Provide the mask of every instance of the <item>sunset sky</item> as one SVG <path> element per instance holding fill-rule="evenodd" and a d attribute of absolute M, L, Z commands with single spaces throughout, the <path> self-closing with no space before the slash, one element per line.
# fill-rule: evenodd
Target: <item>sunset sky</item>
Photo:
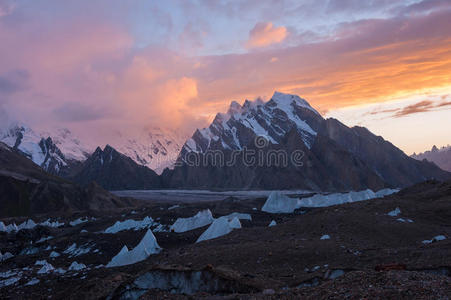
<path fill-rule="evenodd" d="M 84 139 L 107 142 L 111 130 L 133 131 L 148 126 L 168 127 L 189 133 L 195 128 L 207 126 L 216 113 L 226 111 L 231 100 L 269 98 L 275 90 L 294 93 L 304 98 L 326 117 L 334 117 L 346 124 L 364 126 L 387 139 L 409 154 L 451 143 L 451 0 L 445 0 L 323 0 L 264 0 L 234 1 L 198 0 L 194 1 L 98 0 L 0 0 L 0 120 L 17 119 L 38 128 L 65 127 L 71 129 Z"/>

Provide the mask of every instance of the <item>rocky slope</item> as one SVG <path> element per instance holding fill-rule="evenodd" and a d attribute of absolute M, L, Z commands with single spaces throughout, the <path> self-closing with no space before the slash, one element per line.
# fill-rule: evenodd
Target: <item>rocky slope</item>
<path fill-rule="evenodd" d="M 159 177 L 155 172 L 144 166 L 138 164 L 130 158 L 118 152 L 111 146 L 107 145 L 104 149 L 98 148 L 83 164 L 80 170 L 72 179 L 76 182 L 84 186 L 89 184 L 94 181 L 104 188 L 110 190 L 137 189 L 144 189 L 157 188 L 161 187 L 161 181 Z"/>
<path fill-rule="evenodd" d="M 423 152 L 418 154 L 414 153 L 411 157 L 418 160 L 426 160 L 434 163 L 444 170 L 451 172 L 451 146 L 444 147 L 440 148 L 440 149 L 435 146 L 433 146 L 431 150 Z"/>
<path fill-rule="evenodd" d="M 233 101 L 227 114 L 218 114 L 209 127 L 195 132 L 183 146 L 176 169 L 162 173 L 165 186 L 173 187 L 232 188 L 264 188 L 268 189 L 289 188 L 301 188 L 317 190 L 342 190 L 371 188 L 375 190 L 384 187 L 403 187 L 432 178 L 439 179 L 450 178 L 451 174 L 443 171 L 433 164 L 414 160 L 387 141 L 364 128 L 358 127 L 349 128 L 335 119 L 325 119 L 303 99 L 297 96 L 276 92 L 270 100 L 266 102 L 259 100 L 253 102 L 246 100 L 242 106 Z M 250 150 L 255 160 L 249 162 L 244 157 Z M 287 164 L 281 162 L 279 155 L 285 156 Z"/>
<path fill-rule="evenodd" d="M 110 194 L 95 184 L 93 183 L 83 188 L 46 172 L 30 160 L 19 154 L 7 145 L 0 142 L 0 216 L 28 216 L 38 214 L 53 212 L 63 212 L 94 209 L 113 209 L 130 205 L 130 200 L 120 198 Z"/>

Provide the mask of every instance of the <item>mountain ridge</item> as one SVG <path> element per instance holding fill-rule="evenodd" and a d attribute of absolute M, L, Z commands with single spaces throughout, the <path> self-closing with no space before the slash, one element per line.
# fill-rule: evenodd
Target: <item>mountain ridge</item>
<path fill-rule="evenodd" d="M 265 102 L 259 99 L 252 102 L 247 100 L 241 106 L 236 102 L 232 102 L 226 114 L 218 114 L 208 128 L 196 130 L 192 137 L 185 142 L 178 160 L 178 166 L 174 170 L 163 173 L 163 181 L 170 187 L 182 186 L 195 188 L 196 184 L 191 178 L 201 176 L 195 181 L 204 187 L 227 188 L 239 188 L 239 182 L 231 183 L 226 177 L 247 175 L 243 180 L 251 181 L 249 188 L 265 188 L 269 189 L 302 187 L 314 189 L 326 187 L 331 190 L 342 190 L 348 188 L 359 189 L 389 187 L 403 187 L 430 179 L 449 179 L 451 174 L 440 169 L 433 164 L 417 161 L 409 157 L 397 147 L 363 127 L 348 127 L 335 119 L 324 119 L 306 100 L 294 95 L 275 92 L 272 98 Z M 305 165 L 318 170 L 334 170 L 334 174 L 328 175 L 324 173 L 322 178 L 317 178 L 315 174 L 307 168 L 291 166 L 292 178 L 286 178 L 290 183 L 284 183 L 274 176 L 274 180 L 263 180 L 265 173 L 274 172 L 274 165 L 265 169 L 253 167 L 252 172 L 245 170 L 242 160 L 236 170 L 223 171 L 213 166 L 190 166 L 188 160 L 194 152 L 202 159 L 216 151 L 221 151 L 230 156 L 230 152 L 242 151 L 247 147 L 254 147 L 258 140 L 264 139 L 264 146 L 275 147 L 290 154 L 298 148 L 282 143 L 289 132 L 294 131 L 302 141 L 305 161 Z M 344 184 L 335 178 L 353 178 L 351 182 Z M 360 174 L 365 177 L 364 181 L 357 179 L 356 174 Z M 267 154 L 270 149 L 259 149 Z M 380 179 L 375 181 L 374 174 Z M 309 176 L 303 176 L 305 171 Z M 348 169 L 352 164 L 353 168 Z"/>

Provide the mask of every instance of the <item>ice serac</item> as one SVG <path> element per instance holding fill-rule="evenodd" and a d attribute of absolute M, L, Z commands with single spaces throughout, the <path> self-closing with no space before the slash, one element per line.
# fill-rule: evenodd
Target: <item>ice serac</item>
<path fill-rule="evenodd" d="M 337 193 L 325 195 L 321 194 L 317 194 L 313 196 L 307 198 L 303 198 L 297 201 L 297 207 L 325 207 L 329 206 L 342 204 L 355 202 L 368 200 L 383 197 L 399 191 L 394 189 L 392 190 L 388 189 L 375 193 L 372 190 L 368 189 L 367 190 L 355 192 L 356 191 L 352 191 L 348 193 Z"/>
<path fill-rule="evenodd" d="M 234 229 L 238 229 L 241 228 L 241 224 L 237 217 L 235 217 L 231 220 L 229 222 L 228 218 L 224 217 L 219 217 L 221 218 L 216 219 L 198 239 L 196 243 L 203 241 L 212 239 L 226 235 L 233 231 Z"/>
<path fill-rule="evenodd" d="M 136 247 L 129 251 L 125 245 L 117 255 L 113 257 L 111 261 L 107 265 L 107 267 L 115 267 L 128 265 L 137 263 L 146 259 L 151 255 L 159 253 L 161 251 L 161 247 L 159 246 L 155 237 L 150 229 L 148 229 L 144 237 Z"/>
<path fill-rule="evenodd" d="M 113 234 L 121 231 L 134 229 L 132 230 L 138 230 L 146 228 L 148 228 L 156 223 L 154 221 L 151 217 L 146 216 L 142 221 L 138 221 L 130 219 L 123 221 L 116 221 L 116 223 L 104 230 L 106 231 L 103 232 Z"/>
<path fill-rule="evenodd" d="M 203 227 L 210 224 L 214 221 L 214 219 L 210 210 L 206 209 L 197 213 L 195 216 L 187 218 L 178 218 L 175 222 L 170 228 L 170 230 L 179 233 L 188 231 L 202 227 Z"/>
<path fill-rule="evenodd" d="M 293 213 L 294 211 L 297 207 L 298 200 L 294 198 L 291 198 L 285 195 L 278 191 L 273 191 L 269 196 L 266 201 L 263 207 L 262 206 L 262 211 L 264 211 L 270 213 Z"/>

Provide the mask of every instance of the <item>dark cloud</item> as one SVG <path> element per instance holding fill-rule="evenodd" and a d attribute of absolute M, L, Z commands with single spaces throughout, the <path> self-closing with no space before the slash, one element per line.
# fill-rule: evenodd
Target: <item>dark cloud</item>
<path fill-rule="evenodd" d="M 442 109 L 446 109 L 451 106 L 451 101 L 446 102 L 446 101 L 439 102 L 432 100 L 425 100 L 409 105 L 402 108 L 384 109 L 377 109 L 364 114 L 367 115 L 371 115 L 388 114 L 388 113 L 392 114 L 391 117 L 397 118 L 418 113 L 433 111 L 436 111 Z M 441 98 L 443 101 L 446 97 L 441 96 Z"/>
<path fill-rule="evenodd" d="M 434 108 L 435 106 L 434 102 L 429 100 L 425 100 L 420 102 L 419 102 L 405 107 L 394 114 L 394 117 L 400 117 L 408 115 L 422 112 L 426 112 Z"/>
<path fill-rule="evenodd" d="M 76 102 L 67 102 L 53 110 L 53 112 L 58 120 L 65 122 L 76 122 L 93 121 L 102 119 L 110 115 L 110 111 L 88 105 Z"/>
<path fill-rule="evenodd" d="M 405 107 L 401 109 L 396 110 L 398 111 L 392 116 L 397 118 L 413 114 L 432 111 L 449 107 L 451 106 L 451 102 L 442 102 L 438 103 L 435 101 L 429 100 L 425 100 Z"/>

